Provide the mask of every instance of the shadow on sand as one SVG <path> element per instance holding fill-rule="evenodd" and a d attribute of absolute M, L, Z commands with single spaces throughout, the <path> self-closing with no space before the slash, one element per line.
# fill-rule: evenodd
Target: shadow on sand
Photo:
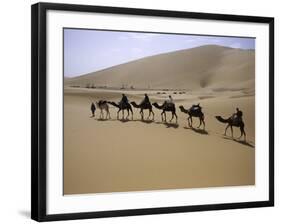
<path fill-rule="evenodd" d="M 101 121 L 115 121 L 117 119 L 108 119 L 102 118 L 98 118 L 94 120 Z"/>
<path fill-rule="evenodd" d="M 175 128 L 175 129 L 179 127 L 179 124 L 177 123 L 161 122 L 154 122 L 157 124 L 161 124 L 165 126 L 167 127 L 165 128 Z"/>
<path fill-rule="evenodd" d="M 148 124 L 154 123 L 154 120 L 150 120 L 138 119 L 140 120 L 135 120 L 141 122 Z"/>
<path fill-rule="evenodd" d="M 154 120 L 136 119 L 133 120 L 129 118 L 128 119 L 124 118 L 125 119 L 121 118 L 123 119 L 108 119 L 102 118 L 98 118 L 94 120 L 101 121 L 119 121 L 123 123 L 132 122 L 140 122 L 148 124 L 154 123 L 155 122 Z"/>
<path fill-rule="evenodd" d="M 192 130 L 193 131 L 200 134 L 205 135 L 209 135 L 209 134 L 206 130 L 190 127 L 184 127 L 184 129 Z"/>
<path fill-rule="evenodd" d="M 117 119 L 115 120 L 119 121 L 123 123 L 132 122 L 136 121 L 137 120 L 133 120 L 128 118 L 129 119 L 123 118 L 119 119 Z"/>
<path fill-rule="evenodd" d="M 179 124 L 177 123 L 161 122 L 157 122 L 154 120 L 137 119 L 132 119 L 134 120 L 127 118 L 129 119 L 124 118 L 120 119 L 110 119 L 98 118 L 94 120 L 101 121 L 119 121 L 123 123 L 132 122 L 141 122 L 147 124 L 155 123 L 156 124 L 161 124 L 166 126 L 166 128 L 178 128 L 179 126 Z"/>
<path fill-rule="evenodd" d="M 242 140 L 236 139 L 231 137 L 225 136 L 223 136 L 223 139 L 230 140 L 246 146 L 253 148 L 255 148 L 255 145 L 250 142 L 249 142 Z"/>
<path fill-rule="evenodd" d="M 153 120 L 149 120 L 135 119 L 134 120 L 128 119 L 119 119 L 119 121 L 124 123 L 129 122 L 140 122 L 148 124 L 150 124 L 154 122 Z"/>

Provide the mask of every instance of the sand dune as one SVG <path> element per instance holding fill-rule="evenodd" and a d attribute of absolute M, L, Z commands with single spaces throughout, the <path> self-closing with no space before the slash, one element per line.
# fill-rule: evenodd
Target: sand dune
<path fill-rule="evenodd" d="M 212 98 L 200 99 L 201 93 L 174 94 L 170 91 L 162 95 L 154 91 L 148 92 L 152 102 L 163 102 L 168 94 L 172 94 L 177 105 L 178 125 L 173 122 L 163 123 L 160 115 L 161 111 L 154 108 L 155 116 L 155 121 L 141 121 L 138 109 L 134 108 L 134 120 L 116 120 L 117 108 L 110 106 L 111 120 L 99 119 L 100 113 L 97 109 L 96 118 L 91 118 L 90 103 L 102 99 L 119 102 L 122 90 L 81 89 L 77 88 L 65 88 L 64 97 L 64 194 L 73 194 L 134 191 L 207 187 L 255 185 L 255 126 L 254 97 L 230 98 L 236 91 L 214 93 Z M 228 118 L 235 110 L 236 106 L 243 110 L 247 136 L 247 143 L 231 138 L 229 132 L 227 137 L 223 136 L 225 125 L 217 121 L 213 116 L 220 115 Z M 187 116 L 179 111 L 178 106 L 183 104 L 186 108 L 199 101 L 202 105 L 206 123 L 206 132 L 199 129 L 189 129 L 186 120 Z M 143 98 L 144 91 L 125 91 L 130 100 L 138 102 Z M 238 137 L 240 133 L 236 127 L 233 134 Z M 198 126 L 198 120 L 194 118 L 194 126 Z M 149 112 L 145 111 L 145 119 Z M 171 114 L 167 114 L 167 118 L 171 118 Z"/>
<path fill-rule="evenodd" d="M 148 57 L 77 77 L 65 79 L 64 98 L 64 194 L 73 194 L 154 190 L 187 188 L 255 185 L 255 51 L 229 48 L 213 45 L 209 45 L 191 49 L 179 51 Z M 140 102 L 143 98 L 145 92 L 149 95 L 151 102 L 163 103 L 171 94 L 176 104 L 178 117 L 178 124 L 161 121 L 160 110 L 153 108 L 155 115 L 155 121 L 146 120 L 142 122 L 138 109 L 134 108 L 134 120 L 116 120 L 117 109 L 110 105 L 110 110 L 112 119 L 108 120 L 99 119 L 100 113 L 97 109 L 96 118 L 91 118 L 90 104 L 101 99 L 111 101 L 119 102 L 122 92 L 126 94 L 130 101 Z M 227 137 L 223 136 L 226 125 L 218 122 L 214 117 L 218 115 L 227 118 L 235 112 L 237 106 L 243 111 L 243 118 L 247 135 L 247 143 L 230 137 L 230 129 Z M 180 104 L 187 108 L 195 103 L 200 103 L 205 114 L 206 130 L 189 128 L 187 124 L 187 115 L 179 111 Z M 239 129 L 234 128 L 234 136 L 239 137 Z M 198 120 L 194 118 L 194 126 L 198 126 Z M 172 114 L 167 114 L 168 120 Z M 93 86 L 97 88 L 84 88 Z"/>
<path fill-rule="evenodd" d="M 171 88 L 171 82 L 174 89 L 181 89 L 194 90 L 204 88 L 222 88 L 220 87 L 254 89 L 255 57 L 255 51 L 230 48 L 214 45 L 204 46 L 157 55 L 133 61 L 106 69 L 73 78 L 69 78 L 65 80 L 65 86 L 77 86 L 84 87 L 88 85 L 103 86 L 117 88 L 123 87 L 128 88 L 132 86 L 137 89 L 156 89 Z"/>

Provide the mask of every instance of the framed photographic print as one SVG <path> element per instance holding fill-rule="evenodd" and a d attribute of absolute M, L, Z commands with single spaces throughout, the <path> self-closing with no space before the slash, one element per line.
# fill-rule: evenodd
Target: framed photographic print
<path fill-rule="evenodd" d="M 32 220 L 44 221 L 154 214 L 257 207 L 274 206 L 274 18 L 143 9 L 45 3 L 32 5 Z"/>

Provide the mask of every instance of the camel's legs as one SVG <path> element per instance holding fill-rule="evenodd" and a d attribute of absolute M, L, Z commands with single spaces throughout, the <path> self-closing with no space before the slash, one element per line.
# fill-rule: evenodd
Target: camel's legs
<path fill-rule="evenodd" d="M 165 114 L 164 110 L 161 114 L 162 121 L 164 121 L 163 116 Z"/>
<path fill-rule="evenodd" d="M 169 122 L 171 122 L 172 121 L 174 117 L 174 113 L 172 111 L 172 117 Z"/>
<path fill-rule="evenodd" d="M 109 110 L 108 111 L 109 119 L 111 119 L 111 116 Z"/>
<path fill-rule="evenodd" d="M 204 126 L 204 131 L 205 129 L 205 122 L 203 118 L 201 118 Z"/>
<path fill-rule="evenodd" d="M 246 134 L 244 130 L 244 127 L 243 129 L 244 137 L 244 141 L 246 141 Z"/>
<path fill-rule="evenodd" d="M 127 115 L 126 119 L 128 119 L 129 115 L 129 109 L 127 109 Z"/>
<path fill-rule="evenodd" d="M 200 123 L 199 126 L 196 128 L 200 128 L 200 127 L 202 123 L 202 121 L 200 117 L 199 118 Z"/>
<path fill-rule="evenodd" d="M 176 124 L 177 122 L 177 118 L 178 118 L 175 112 L 172 112 L 172 117 L 170 121 L 171 122 L 174 118 L 175 116 L 176 118 Z"/>
<path fill-rule="evenodd" d="M 151 114 L 151 110 L 149 110 L 149 114 L 147 118 L 147 120 L 150 118 Z"/>
<path fill-rule="evenodd" d="M 130 108 L 128 108 L 128 115 L 130 110 L 131 113 L 132 115 L 132 121 L 133 119 L 133 110 Z"/>
<path fill-rule="evenodd" d="M 103 110 L 101 108 L 100 113 L 100 119 L 103 119 Z"/>
<path fill-rule="evenodd" d="M 228 124 L 225 129 L 225 133 L 223 134 L 226 136 L 227 129 L 228 129 L 230 125 Z"/>
<path fill-rule="evenodd" d="M 119 113 L 121 110 L 120 108 L 117 113 L 117 119 L 119 119 Z"/>
<path fill-rule="evenodd" d="M 187 118 L 189 127 L 191 127 L 190 120 L 190 116 Z"/>
<path fill-rule="evenodd" d="M 141 108 L 140 112 L 142 121 L 144 119 L 143 116 L 144 116 L 143 111 Z"/>
<path fill-rule="evenodd" d="M 241 134 L 239 138 L 240 139 L 244 134 L 244 141 L 246 141 L 246 134 L 244 128 L 245 127 L 240 127 Z"/>
<path fill-rule="evenodd" d="M 192 116 L 189 116 L 188 119 L 189 119 L 188 122 L 189 127 L 192 127 L 193 120 L 192 122 Z"/>
<path fill-rule="evenodd" d="M 154 119 L 154 113 L 152 109 L 151 108 L 151 112 L 153 115 L 153 121 Z"/>
<path fill-rule="evenodd" d="M 166 122 L 166 114 L 164 110 L 161 114 L 162 120 L 162 121 Z M 164 115 L 164 121 L 162 116 L 162 115 Z"/>
<path fill-rule="evenodd" d="M 106 119 L 111 119 L 109 110 L 107 108 L 106 113 L 107 111 Z"/>
<path fill-rule="evenodd" d="M 233 128 L 231 124 L 230 129 L 231 127 L 231 133 L 233 139 Z"/>

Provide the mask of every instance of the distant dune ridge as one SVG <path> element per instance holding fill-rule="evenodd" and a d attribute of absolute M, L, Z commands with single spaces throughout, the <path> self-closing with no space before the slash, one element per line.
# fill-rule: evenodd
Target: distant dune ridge
<path fill-rule="evenodd" d="M 232 48 L 215 45 L 205 45 L 200 47 L 161 54 L 144 58 L 115 66 L 99 71 L 72 78 L 65 78 L 65 86 L 77 86 L 84 87 L 88 85 L 93 86 L 105 86 L 111 88 L 120 88 L 153 89 L 179 89 L 198 90 L 202 88 L 208 88 L 216 90 L 221 88 L 254 90 L 255 82 L 255 51 Z"/>

